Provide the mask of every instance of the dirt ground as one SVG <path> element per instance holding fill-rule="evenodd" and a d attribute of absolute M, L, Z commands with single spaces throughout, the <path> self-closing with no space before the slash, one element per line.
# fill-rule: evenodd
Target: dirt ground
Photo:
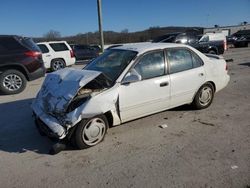
<path fill-rule="evenodd" d="M 140 119 L 109 129 L 104 142 L 92 148 L 85 150 L 77 150 L 71 149 L 63 151 L 56 155 L 48 155 L 52 143 L 49 139 L 40 136 L 32 119 L 30 105 L 41 85 L 42 79 L 31 82 L 22 94 L 10 96 L 0 96 L 0 187 L 99 187 L 163 187 L 200 188 L 217 187 L 228 188 L 232 187 L 239 188 L 245 188 L 250 186 L 250 56 L 250 48 L 240 48 L 238 49 L 231 49 L 225 54 L 225 58 L 235 60 L 228 63 L 231 79 L 227 88 L 217 93 L 212 104 L 208 109 L 197 111 L 192 110 L 189 106 L 185 106 L 166 111 Z M 167 123 L 167 128 L 163 129 L 158 126 Z"/>

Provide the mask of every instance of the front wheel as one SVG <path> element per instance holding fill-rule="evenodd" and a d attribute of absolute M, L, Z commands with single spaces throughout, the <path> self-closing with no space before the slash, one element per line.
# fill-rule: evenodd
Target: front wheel
<path fill-rule="evenodd" d="M 205 84 L 200 88 L 196 94 L 192 104 L 193 104 L 193 106 L 197 109 L 202 109 L 206 108 L 210 106 L 213 100 L 214 96 L 214 88 L 212 84 L 211 83 L 207 83 Z"/>
<path fill-rule="evenodd" d="M 76 146 L 80 149 L 83 149 L 91 147 L 96 145 L 101 142 L 104 138 L 107 131 L 108 126 L 108 122 L 106 117 L 104 115 L 100 115 L 86 120 L 82 120 L 78 125 L 78 126 L 76 129 L 74 136 Z"/>

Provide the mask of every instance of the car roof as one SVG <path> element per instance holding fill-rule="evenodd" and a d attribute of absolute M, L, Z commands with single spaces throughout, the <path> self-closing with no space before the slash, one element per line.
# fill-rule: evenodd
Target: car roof
<path fill-rule="evenodd" d="M 169 43 L 156 43 L 146 42 L 142 42 L 144 43 L 127 44 L 117 47 L 112 48 L 112 49 L 116 49 L 127 50 L 136 51 L 141 54 L 142 53 L 149 51 L 160 49 L 170 48 L 177 47 L 188 47 L 188 46 L 183 44 Z"/>
<path fill-rule="evenodd" d="M 40 42 L 36 44 L 43 44 L 56 43 L 68 43 L 65 41 L 51 41 L 47 42 Z"/>

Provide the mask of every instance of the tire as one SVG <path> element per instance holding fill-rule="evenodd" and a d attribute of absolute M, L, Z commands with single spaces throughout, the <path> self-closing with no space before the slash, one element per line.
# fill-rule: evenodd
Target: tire
<path fill-rule="evenodd" d="M 83 120 L 78 124 L 74 134 L 75 144 L 78 149 L 85 149 L 96 145 L 102 141 L 103 141 L 104 138 L 108 128 L 108 123 L 107 119 L 104 115 L 100 115 L 86 120 Z"/>
<path fill-rule="evenodd" d="M 207 83 L 205 84 L 200 88 L 196 94 L 192 104 L 194 107 L 194 108 L 199 110 L 200 109 L 204 109 L 210 106 L 213 100 L 214 96 L 214 88 L 212 84 L 211 83 Z"/>
<path fill-rule="evenodd" d="M 209 50 L 208 52 L 209 54 L 213 54 L 216 55 L 217 54 L 215 50 Z"/>
<path fill-rule="evenodd" d="M 25 76 L 24 75 L 24 74 L 17 70 L 11 69 L 12 70 L 7 70 L 0 74 L 0 89 L 1 93 L 9 95 L 10 94 L 17 94 L 22 92 L 26 87 L 27 81 Z"/>
<path fill-rule="evenodd" d="M 64 60 L 62 59 L 53 59 L 51 62 L 51 70 L 54 71 L 55 71 L 65 68 L 66 65 Z"/>

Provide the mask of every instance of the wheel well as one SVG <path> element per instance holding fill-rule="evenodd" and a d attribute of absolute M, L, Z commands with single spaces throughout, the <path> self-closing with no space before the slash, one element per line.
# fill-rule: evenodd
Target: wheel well
<path fill-rule="evenodd" d="M 103 114 L 106 116 L 106 117 L 108 121 L 109 127 L 112 127 L 113 125 L 113 117 L 111 111 L 109 111 Z"/>
<path fill-rule="evenodd" d="M 51 60 L 51 64 L 52 62 L 53 61 L 59 59 L 64 61 L 65 64 L 65 60 L 62 58 L 55 58 Z"/>
<path fill-rule="evenodd" d="M 20 71 L 25 77 L 28 81 L 29 79 L 27 72 L 24 67 L 17 65 L 8 65 L 6 66 L 0 67 L 0 73 L 3 71 L 12 69 Z"/>
<path fill-rule="evenodd" d="M 217 55 L 218 53 L 218 49 L 216 47 L 212 47 L 207 50 L 209 51 L 214 51 Z"/>
<path fill-rule="evenodd" d="M 215 82 L 210 81 L 206 82 L 212 84 L 214 91 L 215 93 L 216 91 L 216 87 L 214 83 Z"/>

